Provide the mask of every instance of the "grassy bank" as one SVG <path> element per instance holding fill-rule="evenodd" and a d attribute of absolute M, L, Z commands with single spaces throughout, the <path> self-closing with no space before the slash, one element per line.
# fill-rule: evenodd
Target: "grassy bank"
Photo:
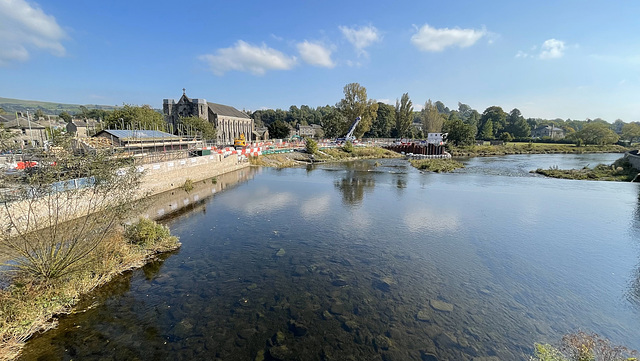
<path fill-rule="evenodd" d="M 126 230 L 115 231 L 89 255 L 90 259 L 86 267 L 63 278 L 55 279 L 41 279 L 23 271 L 18 270 L 10 275 L 10 285 L 0 290 L 0 360 L 12 360 L 18 356 L 26 340 L 37 332 L 45 331 L 56 326 L 56 317 L 62 314 L 71 313 L 82 295 L 87 294 L 97 287 L 106 283 L 118 275 L 128 270 L 141 267 L 162 253 L 174 250 L 180 247 L 180 243 L 176 236 L 171 236 L 168 229 L 149 220 L 142 220 Z"/>
<path fill-rule="evenodd" d="M 334 148 L 328 148 L 322 149 L 315 153 L 313 157 L 313 162 L 332 162 L 347 161 L 360 159 L 398 158 L 403 157 L 398 153 L 394 152 L 378 147 L 338 147 Z M 256 157 L 250 157 L 249 160 L 252 165 L 281 168 L 298 166 L 302 164 L 307 164 L 312 162 L 311 154 L 302 152 L 295 151 L 290 153 L 286 153 L 263 155 Z"/>
<path fill-rule="evenodd" d="M 456 169 L 464 168 L 464 164 L 460 162 L 450 159 L 420 159 L 418 160 L 410 160 L 411 165 L 420 170 L 423 170 L 440 173 L 443 172 L 450 172 Z"/>
<path fill-rule="evenodd" d="M 527 143 L 507 143 L 504 145 L 478 145 L 461 147 L 449 146 L 448 150 L 451 155 L 455 157 L 469 156 L 467 157 L 483 156 L 508 155 L 515 154 L 571 154 L 594 153 L 623 153 L 630 150 L 622 146 L 616 145 L 607 145 L 601 146 L 591 145 L 578 147 L 572 144 Z"/>
<path fill-rule="evenodd" d="M 554 178 L 580 180 L 622 181 L 631 182 L 638 174 L 638 170 L 634 169 L 626 159 L 622 158 L 610 165 L 600 164 L 592 168 L 585 167 L 581 169 L 573 169 L 565 170 L 554 167 L 547 169 L 538 169 L 531 172 Z"/>

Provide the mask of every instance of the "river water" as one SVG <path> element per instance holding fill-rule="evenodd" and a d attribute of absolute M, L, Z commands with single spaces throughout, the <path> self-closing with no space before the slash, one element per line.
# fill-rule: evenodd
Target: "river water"
<path fill-rule="evenodd" d="M 183 248 L 159 261 L 123 276 L 82 301 L 81 312 L 61 318 L 58 328 L 29 340 L 22 360 L 263 360 L 472 360 L 527 360 L 535 342 L 557 342 L 563 333 L 579 330 L 596 332 L 618 343 L 640 350 L 640 188 L 639 184 L 548 179 L 528 172 L 539 167 L 579 168 L 617 160 L 618 154 L 581 155 L 522 155 L 465 159 L 466 168 L 449 174 L 420 173 L 402 160 L 375 160 L 292 169 L 244 169 L 232 188 L 202 184 L 193 191 L 208 195 L 183 212 L 164 214 L 164 221 L 181 239 Z M 183 191 L 175 191 L 177 199 L 189 198 Z"/>

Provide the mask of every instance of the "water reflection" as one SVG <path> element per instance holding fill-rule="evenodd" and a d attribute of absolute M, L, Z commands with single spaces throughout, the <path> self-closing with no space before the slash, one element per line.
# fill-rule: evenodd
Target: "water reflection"
<path fill-rule="evenodd" d="M 627 295 L 628 300 L 640 308 L 640 263 L 639 263 L 632 277 Z M 638 187 L 639 191 L 638 198 L 632 222 L 631 230 L 633 237 L 637 242 L 637 251 L 640 253 L 640 187 Z"/>
<path fill-rule="evenodd" d="M 371 178 L 362 178 L 348 175 L 348 176 L 334 182 L 335 187 L 339 189 L 342 193 L 343 203 L 355 207 L 360 206 L 364 197 L 365 190 L 373 190 L 376 182 Z"/>

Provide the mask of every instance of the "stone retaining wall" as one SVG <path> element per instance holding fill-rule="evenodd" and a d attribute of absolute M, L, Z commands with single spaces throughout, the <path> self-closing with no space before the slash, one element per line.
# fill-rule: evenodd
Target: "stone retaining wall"
<path fill-rule="evenodd" d="M 158 163 L 147 164 L 138 168 L 144 170 L 144 176 L 142 182 L 141 190 L 143 193 L 157 194 L 183 186 L 188 178 L 193 181 L 198 181 L 212 178 L 222 174 L 250 166 L 246 161 L 240 162 L 237 155 L 229 155 L 226 158 L 219 154 L 213 154 L 205 156 L 188 158 Z"/>
<path fill-rule="evenodd" d="M 634 150 L 626 153 L 625 156 L 627 158 L 634 168 L 640 171 L 640 157 L 639 152 L 638 150 Z"/>

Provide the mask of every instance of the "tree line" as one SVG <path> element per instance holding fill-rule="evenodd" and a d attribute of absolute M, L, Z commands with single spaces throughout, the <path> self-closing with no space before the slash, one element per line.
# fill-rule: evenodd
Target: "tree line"
<path fill-rule="evenodd" d="M 268 126 L 272 138 L 283 138 L 289 136 L 289 130 L 298 125 L 318 124 L 322 126 L 326 138 L 342 137 L 358 115 L 362 119 L 355 132 L 356 137 L 387 138 L 405 138 L 424 139 L 428 133 L 448 133 L 448 141 L 456 145 L 472 145 L 478 140 L 528 141 L 532 139 L 532 130 L 544 126 L 548 126 L 560 129 L 565 136 L 561 141 L 579 144 L 613 144 L 622 139 L 629 142 L 640 142 L 640 122 L 626 123 L 619 119 L 611 124 L 600 118 L 586 120 L 525 118 L 519 109 L 515 108 L 508 112 L 499 106 L 490 106 L 481 113 L 467 104 L 458 102 L 457 108 L 451 109 L 442 102 L 428 99 L 419 111 L 414 110 L 412 101 L 408 93 L 404 93 L 396 102 L 395 106 L 381 102 L 377 102 L 367 97 L 366 88 L 357 83 L 350 83 L 343 88 L 344 96 L 335 106 L 328 105 L 312 108 L 307 105 L 298 106 L 292 105 L 288 110 L 270 109 L 245 112 L 254 119 L 256 127 Z M 553 139 L 541 139 L 548 141 Z"/>

